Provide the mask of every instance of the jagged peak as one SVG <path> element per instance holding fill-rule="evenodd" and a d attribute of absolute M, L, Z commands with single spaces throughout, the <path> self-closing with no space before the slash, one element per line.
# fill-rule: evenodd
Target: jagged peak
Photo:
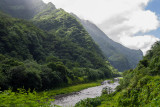
<path fill-rule="evenodd" d="M 56 9 L 55 5 L 51 2 L 50 1 L 47 5 L 48 7 L 52 9 Z"/>

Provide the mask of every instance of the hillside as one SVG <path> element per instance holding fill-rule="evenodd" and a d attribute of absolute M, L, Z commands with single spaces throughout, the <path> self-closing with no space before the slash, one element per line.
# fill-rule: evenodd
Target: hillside
<path fill-rule="evenodd" d="M 63 10 L 61 9 L 56 9 L 52 3 L 50 3 L 45 5 L 46 7 L 43 11 L 36 15 L 33 20 L 25 20 L 14 18 L 5 14 L 0 12 L 0 50 L 0 84 L 1 90 L 12 88 L 14 91 L 18 88 L 32 89 L 41 90 L 50 89 L 62 86 L 70 85 L 92 81 L 99 79 L 108 78 L 114 76 L 118 73 L 107 61 L 98 47 L 80 23 L 72 16 Z M 19 17 L 18 15 L 14 17 Z"/>
<path fill-rule="evenodd" d="M 0 5 L 0 9 L 1 11 L 11 15 L 12 16 L 17 18 L 26 19 L 33 19 L 34 24 L 40 28 L 47 31 L 54 30 L 56 31 L 59 27 L 63 30 L 61 26 L 62 26 L 62 22 L 63 21 L 71 20 L 69 21 L 71 22 L 65 23 L 65 27 L 67 27 L 71 28 L 72 27 L 68 25 L 75 20 L 69 19 L 64 19 L 68 17 L 64 17 L 62 15 L 66 15 L 62 12 L 64 10 L 60 9 L 58 11 L 52 3 L 45 4 L 43 1 L 39 0 L 11 0 L 13 1 L 7 0 L 1 0 Z M 113 41 L 107 37 L 106 36 L 102 31 L 93 24 L 91 22 L 87 21 L 80 20 L 83 25 L 88 32 L 92 37 L 93 40 L 97 43 L 104 54 L 104 55 L 114 67 L 120 71 L 122 71 L 127 70 L 131 68 L 135 68 L 135 67 L 142 56 L 142 52 L 140 51 L 133 50 L 126 48 L 119 44 Z M 60 17 L 61 18 L 63 17 L 63 18 L 61 21 Z M 56 14 L 56 13 L 60 15 L 59 16 L 57 15 Z M 54 16 L 54 18 L 56 19 L 52 20 Z M 39 16 L 37 15 L 38 13 L 39 15 Z M 54 15 L 53 16 L 53 17 L 50 16 Z M 123 68 L 122 66 L 123 64 Z"/>
<path fill-rule="evenodd" d="M 149 107 L 147 106 L 154 107 L 160 105 L 160 97 L 159 90 L 160 86 L 159 82 L 160 78 L 159 68 L 160 62 L 160 42 L 156 42 L 152 47 L 152 48 L 140 62 L 136 68 L 137 69 L 126 71 L 124 74 L 124 78 L 120 83 L 121 85 L 117 88 L 118 92 L 115 96 L 114 102 L 116 100 L 117 100 L 116 102 L 117 106 L 142 106 Z M 125 96 L 126 95 L 128 96 Z M 118 100 L 119 99 L 121 100 Z"/>
<path fill-rule="evenodd" d="M 34 17 L 34 15 L 35 15 L 41 11 L 46 8 L 47 5 L 41 0 L 0 0 L 0 10 L 8 14 L 9 14 L 14 17 L 25 19 L 30 19 Z"/>
<path fill-rule="evenodd" d="M 50 7 L 49 5 L 48 9 L 45 10 L 40 13 L 33 18 L 35 19 L 32 20 L 35 25 L 44 30 L 50 32 L 50 34 L 54 34 L 55 36 L 59 38 L 60 42 L 55 46 L 54 51 L 55 49 L 55 54 L 60 58 L 65 59 L 69 59 L 73 61 L 71 62 L 77 62 L 77 65 L 80 66 L 95 68 L 99 68 L 103 66 L 104 62 L 103 61 L 104 58 L 101 51 L 97 45 L 96 45 L 92 39 L 88 34 L 80 23 L 73 17 L 62 9 L 57 9 L 53 10 L 51 5 Z M 50 39 L 51 41 L 52 37 L 51 37 L 47 39 Z M 51 48 L 50 52 L 52 50 Z M 63 45 L 60 44 L 62 43 Z"/>
<path fill-rule="evenodd" d="M 140 50 L 136 50 L 130 49 L 116 42 L 115 42 L 112 40 L 102 31 L 94 24 L 89 21 L 83 20 L 80 19 L 76 16 L 72 14 L 73 16 L 77 17 L 78 20 L 80 20 L 80 21 L 87 31 L 91 36 L 96 43 L 100 46 L 100 48 L 102 51 L 104 55 L 115 68 L 122 72 L 122 71 L 135 68 L 140 60 L 142 59 L 143 55 L 142 51 Z"/>
<path fill-rule="evenodd" d="M 112 107 L 136 107 L 156 107 L 160 105 L 160 92 L 159 94 L 160 86 L 160 73 L 159 69 L 160 65 L 160 42 L 156 42 L 152 47 L 152 49 L 144 56 L 143 60 L 140 61 L 138 65 L 134 70 L 130 70 L 123 73 L 123 78 L 120 82 L 120 84 L 117 88 L 117 91 L 114 93 L 109 95 L 105 93 L 100 97 L 98 98 L 87 100 L 82 103 L 78 104 L 84 106 L 85 106 Z M 89 103 L 84 103 L 87 102 Z"/>

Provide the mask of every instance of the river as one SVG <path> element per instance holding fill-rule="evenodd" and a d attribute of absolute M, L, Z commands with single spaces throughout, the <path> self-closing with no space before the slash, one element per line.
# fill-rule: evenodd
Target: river
<path fill-rule="evenodd" d="M 114 92 L 116 87 L 119 85 L 119 79 L 117 78 L 113 79 L 116 81 L 113 83 L 111 83 L 111 80 L 107 80 L 103 82 L 102 81 L 102 85 L 94 87 L 93 87 L 79 91 L 80 92 L 76 92 L 69 94 L 56 96 L 55 99 L 54 103 L 52 104 L 55 105 L 53 104 L 58 105 L 64 107 L 72 107 L 78 102 L 81 100 L 88 98 L 94 98 L 100 96 L 101 96 L 102 90 L 103 88 L 108 87 L 110 88 L 110 91 Z"/>

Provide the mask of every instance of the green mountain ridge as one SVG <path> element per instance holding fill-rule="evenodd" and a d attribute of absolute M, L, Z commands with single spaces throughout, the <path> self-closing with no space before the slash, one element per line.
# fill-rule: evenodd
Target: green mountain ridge
<path fill-rule="evenodd" d="M 18 101 L 19 102 L 18 106 L 50 106 L 50 100 L 45 96 L 39 98 L 33 90 L 40 91 L 77 84 L 94 81 L 100 79 L 111 78 L 109 77 L 119 76 L 118 72 L 111 65 L 107 60 L 105 56 L 110 55 L 109 60 L 115 61 L 118 63 L 123 62 L 126 70 L 128 66 L 134 68 L 136 63 L 141 59 L 142 55 L 141 51 L 129 50 L 121 45 L 112 41 L 100 30 L 93 24 L 89 22 L 82 22 L 82 24 L 74 17 L 62 9 L 56 9 L 52 3 L 46 4 L 39 0 L 28 0 L 29 6 L 26 2 L 26 0 L 15 0 L 11 1 L 7 0 L 0 0 L 0 22 L 0 96 L 0 101 L 4 104 L 0 106 L 16 106 Z M 114 93 L 108 94 L 107 90 L 99 97 L 92 99 L 87 99 L 79 103 L 78 106 L 83 107 L 155 107 L 159 107 L 160 103 L 160 42 L 156 42 L 139 63 L 135 69 L 131 69 L 123 73 L 123 79 L 120 80 L 120 84 Z M 100 50 L 105 47 L 107 44 L 109 53 L 104 56 L 105 52 Z M 98 39 L 97 37 L 102 38 L 98 41 L 103 43 L 99 47 L 93 39 Z M 20 90 L 16 94 L 17 88 L 25 88 Z M 42 5 L 33 6 L 35 2 Z M 131 59 L 127 58 L 132 53 Z M 127 52 L 127 55 L 121 52 L 122 51 Z M 83 24 L 85 24 L 86 30 L 84 29 Z M 91 38 L 89 34 L 92 34 L 93 38 Z M 11 90 L 3 91 L 11 88 L 13 92 Z M 33 5 L 31 9 L 29 5 Z M 29 91 L 24 91 L 24 89 L 29 90 Z M 106 41 L 102 41 L 103 38 Z M 30 93 L 30 90 L 34 92 Z M 14 102 L 7 102 L 12 101 Z"/>
<path fill-rule="evenodd" d="M 55 49 L 58 53 L 56 54 L 63 54 L 59 57 L 72 57 L 76 62 L 76 60 L 80 60 L 83 61 L 81 64 L 98 63 L 93 65 L 95 66 L 94 67 L 98 66 L 100 63 L 99 62 L 98 60 L 94 62 L 93 61 L 85 63 L 84 55 L 87 59 L 87 57 L 91 59 L 91 56 L 93 59 L 98 57 L 100 58 L 104 58 L 102 54 L 101 55 L 101 51 L 88 34 L 83 27 L 75 18 L 71 16 L 63 10 L 61 9 L 57 9 L 53 10 L 53 9 L 49 7 L 50 8 L 45 10 L 47 11 L 44 11 L 35 16 L 33 20 L 33 23 L 38 26 L 38 27 L 51 33 L 55 33 L 55 35 L 59 37 L 61 40 L 66 46 L 57 45 L 57 48 L 62 48 L 60 49 L 66 48 L 65 51 L 69 51 L 67 50 L 74 51 L 70 53 L 66 55 L 65 55 L 66 53 L 65 52 L 61 52 L 61 50 L 55 48 Z M 75 53 L 74 50 L 77 51 L 81 51 L 77 53 Z M 88 50 L 92 51 L 92 53 L 90 52 L 88 52 Z M 73 52 L 76 55 L 72 55 Z M 77 46 L 78 47 L 80 48 L 78 50 Z M 86 53 L 88 54 L 85 55 L 85 52 Z M 75 47 L 76 45 L 77 47 Z M 83 53 L 82 55 L 81 54 L 82 53 Z M 80 57 L 82 56 L 82 58 Z M 84 61 L 82 60 L 84 59 Z M 70 49 L 67 49 L 68 48 Z M 95 54 L 92 54 L 93 53 Z M 100 67 L 101 65 L 99 66 Z"/>
<path fill-rule="evenodd" d="M 71 20 L 75 18 L 68 17 L 69 15 L 63 13 L 64 10 L 62 9 L 57 10 L 53 4 L 51 3 L 46 4 L 42 2 L 44 1 L 38 0 L 12 0 L 14 1 L 6 0 L 1 0 L 0 5 L 0 10 L 11 15 L 11 16 L 24 19 L 32 19 L 32 22 L 37 26 L 42 29 L 46 31 L 50 31 L 51 33 L 51 29 L 54 33 L 60 27 L 61 30 L 65 30 L 60 26 L 63 24 L 64 21 L 64 27 L 69 28 L 73 27 L 74 25 L 72 26 L 73 23 L 77 25 L 81 23 L 74 23 L 78 20 Z M 119 44 L 118 44 L 114 42 L 108 38 L 106 36 L 101 30 L 91 23 L 90 22 L 86 22 L 82 20 L 80 20 L 83 25 L 89 33 L 93 39 L 100 47 L 102 51 L 104 54 L 104 55 L 114 67 L 120 71 L 122 71 L 127 70 L 131 68 L 135 68 L 135 67 L 140 59 L 141 59 L 142 55 L 140 51 L 128 50 L 130 49 L 125 48 Z M 67 15 L 63 17 L 62 15 Z M 69 35 L 67 34 L 62 34 L 65 35 Z M 71 25 L 71 26 L 69 25 L 70 23 Z M 65 29 L 67 32 L 68 32 L 66 29 Z M 66 22 L 69 21 L 71 22 Z"/>
<path fill-rule="evenodd" d="M 18 12 L 19 11 L 23 11 L 23 13 L 15 14 L 9 14 L 13 12 L 17 12 L 17 10 L 11 10 L 8 14 L 12 15 L 10 16 L 0 12 L 0 78 L 0 84 L 1 90 L 7 89 L 11 86 L 14 91 L 18 88 L 32 89 L 41 90 L 50 89 L 62 86 L 94 81 L 98 79 L 108 78 L 117 75 L 118 73 L 107 61 L 99 48 L 92 39 L 79 22 L 72 16 L 68 13 L 61 9 L 56 9 L 52 3 L 44 5 L 45 9 L 44 9 L 39 13 L 31 20 L 17 19 L 17 17 L 22 18 L 27 15 L 25 19 L 31 18 L 33 14 L 30 16 L 28 16 L 28 12 L 24 12 L 29 8 L 22 9 L 18 8 Z M 6 10 L 8 10 L 8 4 L 10 4 L 9 7 L 16 6 L 12 2 L 7 1 Z M 25 0 L 21 1 L 17 0 L 15 3 L 19 2 L 23 4 Z M 42 2 L 38 0 L 34 1 L 32 0 L 28 2 Z M 16 17 L 16 18 L 10 17 L 12 16 Z M 25 6 L 25 4 L 21 6 Z"/>
<path fill-rule="evenodd" d="M 140 50 L 135 50 L 127 48 L 120 44 L 116 42 L 115 42 L 108 37 L 107 36 L 104 32 L 99 29 L 96 25 L 91 22 L 86 20 L 82 20 L 73 14 L 72 15 L 74 16 L 79 20 L 91 36 L 95 42 L 99 45 L 104 55 L 109 61 L 112 65 L 113 66 L 121 72 L 126 70 L 135 68 L 140 60 L 142 59 L 143 55 L 142 51 Z"/>
<path fill-rule="evenodd" d="M 0 10 L 8 14 L 9 14 L 14 17 L 24 19 L 30 19 L 34 17 L 34 15 L 38 14 L 41 11 L 46 8 L 47 8 L 47 5 L 41 0 L 0 0 Z"/>
<path fill-rule="evenodd" d="M 123 79 L 120 80 L 120 85 L 117 87 L 116 92 L 113 93 L 109 95 L 105 93 L 100 97 L 92 99 L 88 99 L 83 101 L 78 104 L 78 106 L 83 106 L 105 107 L 159 107 L 160 103 L 160 92 L 159 94 L 160 88 L 160 43 L 159 41 L 153 45 L 151 50 L 149 50 L 142 60 L 141 60 L 136 68 L 132 70 L 125 71 L 123 74 Z"/>

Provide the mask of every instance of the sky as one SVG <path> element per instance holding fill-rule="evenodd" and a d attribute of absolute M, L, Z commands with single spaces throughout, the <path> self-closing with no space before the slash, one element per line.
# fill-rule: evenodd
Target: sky
<path fill-rule="evenodd" d="M 74 13 L 75 14 L 79 17 L 86 20 L 89 20 L 95 24 L 109 37 L 113 40 L 120 43 L 125 46 L 132 49 L 141 49 L 145 55 L 146 53 L 151 47 L 155 42 L 160 40 L 160 0 L 42 0 L 47 3 L 51 2 L 58 8 L 63 8 L 65 11 Z"/>

